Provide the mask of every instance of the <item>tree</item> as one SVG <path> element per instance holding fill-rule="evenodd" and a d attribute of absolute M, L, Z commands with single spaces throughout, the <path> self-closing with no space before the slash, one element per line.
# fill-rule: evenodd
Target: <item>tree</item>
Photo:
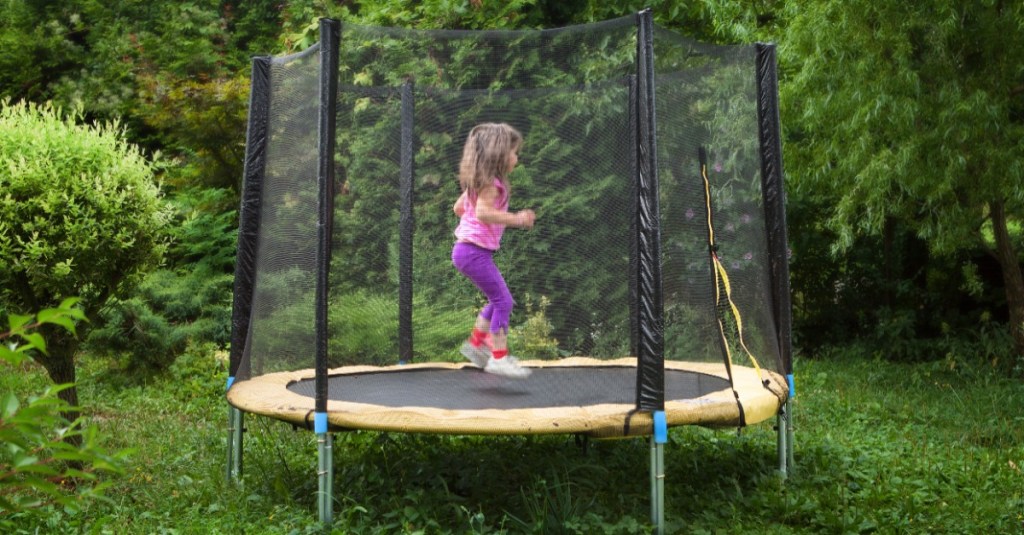
<path fill-rule="evenodd" d="M 167 215 L 153 178 L 153 166 L 135 147 L 124 142 L 117 124 L 89 126 L 75 124 L 76 116 L 67 116 L 52 107 L 0 102 L 0 211 L 4 216 L 0 221 L 0 312 L 41 309 L 56 303 L 60 296 L 80 294 L 87 316 L 94 316 L 109 298 L 123 293 L 144 271 L 158 262 L 164 248 L 162 234 Z M 33 354 L 56 384 L 75 383 L 74 354 L 78 340 L 64 332 L 44 327 L 41 332 L 49 342 L 48 353 Z M 77 392 L 73 386 L 59 394 L 72 408 L 77 406 Z"/>
<path fill-rule="evenodd" d="M 43 100 L 52 97 L 52 86 L 62 76 L 77 67 L 83 52 L 79 39 L 81 35 L 80 17 L 67 16 L 61 20 L 52 19 L 46 16 L 47 6 L 40 2 L 27 2 L 23 0 L 12 0 L 3 3 L 4 16 L 0 19 L 0 98 L 11 98 L 18 97 L 36 100 Z"/>
<path fill-rule="evenodd" d="M 182 164 L 166 168 L 169 181 L 235 188 L 240 179 L 245 127 L 245 106 L 248 89 L 246 71 L 252 55 L 276 52 L 275 41 L 287 2 L 260 0 L 237 2 L 202 0 L 195 2 L 103 2 L 95 0 L 70 0 L 63 2 L 35 2 L 12 0 L 4 3 L 4 16 L 0 21 L 0 98 L 24 99 L 36 102 L 53 101 L 67 108 L 81 109 L 87 119 L 121 119 L 131 140 L 151 150 L 163 150 Z"/>
<path fill-rule="evenodd" d="M 944 0 L 910 3 L 822 0 L 810 3 L 793 1 L 786 10 L 780 57 L 785 82 L 782 86 L 783 123 L 787 130 L 787 166 L 798 190 L 817 198 L 829 199 L 828 223 L 837 236 L 835 251 L 847 250 L 858 235 L 883 233 L 894 220 L 910 229 L 938 255 L 954 255 L 982 248 L 999 261 L 1009 310 L 1009 325 L 1018 355 L 1024 356 L 1024 286 L 1020 266 L 1020 224 L 1024 211 L 1024 77 L 1024 43 L 1018 37 L 1024 26 L 1024 4 L 1000 1 L 963 3 Z"/>

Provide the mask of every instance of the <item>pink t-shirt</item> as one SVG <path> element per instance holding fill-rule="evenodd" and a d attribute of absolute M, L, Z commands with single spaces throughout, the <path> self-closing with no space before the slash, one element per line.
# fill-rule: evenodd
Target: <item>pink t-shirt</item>
<path fill-rule="evenodd" d="M 499 224 L 486 224 L 477 219 L 475 205 L 478 198 L 475 194 L 467 195 L 464 204 L 464 211 L 459 224 L 455 231 L 455 235 L 458 241 L 469 242 L 493 251 L 498 250 L 505 225 Z M 493 183 L 498 190 L 495 208 L 502 211 L 507 211 L 509 203 L 509 196 L 506 187 L 500 178 L 495 178 Z"/>

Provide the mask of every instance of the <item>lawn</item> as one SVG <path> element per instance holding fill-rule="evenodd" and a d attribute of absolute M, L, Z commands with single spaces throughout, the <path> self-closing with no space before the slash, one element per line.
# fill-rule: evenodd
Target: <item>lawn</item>
<path fill-rule="evenodd" d="M 787 481 L 776 476 L 775 434 L 770 424 L 742 430 L 672 429 L 666 451 L 666 520 L 669 533 L 1024 533 L 1024 384 L 978 370 L 943 362 L 897 364 L 845 352 L 826 358 L 796 361 L 796 466 Z M 225 482 L 227 408 L 222 395 L 227 371 L 212 351 L 197 351 L 180 359 L 162 375 L 123 374 L 112 360 L 86 356 L 79 361 L 81 398 L 91 422 L 103 431 L 110 449 L 132 448 L 128 470 L 106 492 L 111 501 L 91 503 L 76 513 L 50 507 L 33 514 L 10 517 L 24 533 L 322 533 L 316 514 L 316 450 L 313 434 L 275 421 L 248 415 L 242 485 Z M 572 437 L 473 437 L 354 432 L 335 436 L 335 533 L 649 533 L 648 443 L 642 439 L 578 442 Z M 0 391 L 37 392 L 46 381 L 38 368 L 27 366 L 0 371 Z"/>

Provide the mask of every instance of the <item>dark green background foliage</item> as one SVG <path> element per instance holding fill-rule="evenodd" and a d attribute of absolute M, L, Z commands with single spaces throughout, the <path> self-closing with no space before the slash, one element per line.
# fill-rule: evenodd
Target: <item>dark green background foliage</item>
<path fill-rule="evenodd" d="M 1008 305 L 1004 279 L 1009 261 L 999 259 L 988 207 L 1000 202 L 1006 213 L 1012 252 L 1020 249 L 1020 130 L 1024 117 L 1020 43 L 1012 38 L 1021 29 L 1021 9 L 1001 2 L 964 6 L 944 0 L 933 0 L 926 6 L 876 6 L 869 2 L 717 2 L 705 3 L 574 0 L 329 2 L 316 0 L 232 2 L 207 0 L 185 3 L 71 1 L 44 2 L 8 1 L 0 28 L 0 95 L 81 108 L 84 120 L 122 118 L 131 140 L 165 156 L 162 174 L 169 198 L 195 196 L 193 188 L 230 190 L 232 198 L 202 206 L 217 223 L 196 223 L 179 244 L 217 241 L 230 231 L 240 183 L 250 56 L 300 51 L 316 41 L 316 17 L 330 16 L 357 23 L 421 28 L 496 29 L 555 27 L 615 18 L 649 5 L 660 25 L 711 43 L 777 42 L 779 50 L 797 349 L 814 353 L 826 345 L 860 339 L 884 354 L 900 358 L 933 358 L 949 352 L 955 339 L 983 352 L 993 340 L 1005 340 Z M 193 294 L 227 288 L 227 282 L 202 282 L 201 269 L 229 276 L 231 262 L 215 260 L 196 270 L 199 255 L 175 254 L 157 276 L 162 293 Z M 368 249 L 343 260 L 345 272 L 362 274 L 356 285 L 388 285 L 395 251 Z M 453 170 L 443 169 L 421 193 L 437 196 L 418 217 L 425 228 L 446 229 L 453 223 L 446 213 Z M 165 316 L 153 293 L 139 298 L 172 329 L 202 316 L 224 318 L 225 312 Z M 379 216 L 339 198 L 339 220 Z M 520 200 L 547 196 L 534 177 L 523 175 Z M 530 240 L 509 240 L 510 262 L 530 253 Z M 426 145 L 459 144 L 459 139 L 440 135 L 420 140 Z M 224 330 L 202 328 L 200 338 L 219 339 Z M 376 161 L 368 159 L 347 166 L 348 174 Z M 369 72 L 374 80 L 390 80 L 388 72 Z M 546 149 L 531 137 L 529 149 L 538 153 Z M 418 165 L 429 169 L 431 157 L 421 153 Z M 1008 351 L 997 359 L 1004 365 L 1014 362 Z M 583 199 L 580 191 L 565 191 L 566 198 Z M 206 302 L 226 306 L 226 299 L 209 297 Z M 469 83 L 470 71 L 451 83 Z M 352 116 L 370 126 L 373 117 Z"/>
<path fill-rule="evenodd" d="M 100 326 L 89 334 L 88 343 L 93 350 L 119 352 L 128 356 L 127 364 L 164 368 L 186 349 L 190 341 L 209 341 L 225 347 L 230 340 L 230 313 L 233 277 L 236 217 L 233 208 L 233 194 L 230 190 L 212 189 L 190 189 L 181 191 L 171 203 L 174 212 L 166 265 L 150 274 L 140 285 L 136 294 L 112 303 L 101 311 Z"/>

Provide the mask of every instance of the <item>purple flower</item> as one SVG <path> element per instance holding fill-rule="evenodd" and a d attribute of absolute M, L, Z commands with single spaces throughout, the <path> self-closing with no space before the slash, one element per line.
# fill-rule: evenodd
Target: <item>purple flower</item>
<path fill-rule="evenodd" d="M 731 267 L 734 269 L 739 269 L 741 265 L 740 266 L 740 262 L 736 261 L 735 261 L 731 263 Z"/>
<path fill-rule="evenodd" d="M 693 218 L 695 215 L 694 210 L 691 208 L 685 212 L 685 215 L 688 220 Z"/>
<path fill-rule="evenodd" d="M 748 214 L 742 214 L 741 217 L 741 222 L 745 224 L 750 223 L 752 217 Z"/>
<path fill-rule="evenodd" d="M 735 228 L 733 224 L 732 223 L 728 223 L 725 228 L 725 230 L 731 232 L 735 230 Z"/>
<path fill-rule="evenodd" d="M 723 168 L 721 162 L 716 162 L 714 165 L 714 170 L 717 172 L 721 172 Z"/>
<path fill-rule="evenodd" d="M 753 255 L 752 252 L 746 252 L 743 258 L 748 261 L 752 260 L 753 259 Z"/>

